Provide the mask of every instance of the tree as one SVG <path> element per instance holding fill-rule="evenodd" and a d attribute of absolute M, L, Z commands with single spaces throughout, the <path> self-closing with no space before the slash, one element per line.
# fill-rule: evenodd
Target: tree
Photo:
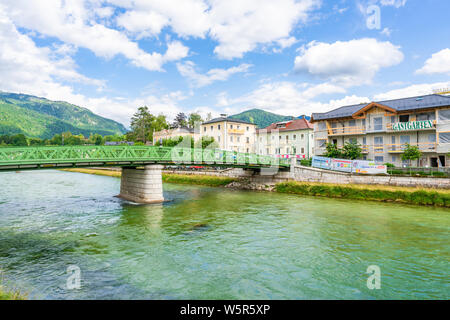
<path fill-rule="evenodd" d="M 213 137 L 205 136 L 196 142 L 196 147 L 199 148 L 206 149 L 204 148 L 216 149 L 220 147 Z"/>
<path fill-rule="evenodd" d="M 422 152 L 420 151 L 418 146 L 413 146 L 406 142 L 404 152 L 402 156 L 402 160 L 406 161 L 407 159 L 409 162 L 409 167 L 411 167 L 411 162 L 412 160 L 416 160 L 420 158 L 422 154 Z M 410 170 L 410 175 L 411 173 L 411 168 Z"/>
<path fill-rule="evenodd" d="M 152 133 L 152 122 L 155 116 L 151 115 L 147 106 L 142 106 L 144 107 L 139 107 L 137 112 L 132 116 L 131 121 L 131 131 L 129 136 L 132 140 L 139 141 L 145 144 L 145 143 L 151 139 Z"/>
<path fill-rule="evenodd" d="M 358 143 L 351 141 L 353 142 L 346 142 L 343 148 L 342 153 L 343 158 L 346 159 L 353 160 L 358 159 L 362 157 L 362 151 L 361 147 Z"/>
<path fill-rule="evenodd" d="M 331 158 L 342 158 L 343 156 L 342 152 L 337 146 L 337 144 L 331 143 L 327 143 L 326 146 L 326 151 L 325 156 Z"/>
<path fill-rule="evenodd" d="M 181 112 L 182 113 L 178 113 L 174 120 L 173 125 L 173 127 L 177 128 L 186 127 L 188 125 L 187 118 L 185 114 Z"/>
<path fill-rule="evenodd" d="M 189 115 L 188 124 L 190 128 L 194 128 L 196 123 L 200 123 L 204 121 L 202 120 L 201 116 L 197 113 L 192 113 Z"/>

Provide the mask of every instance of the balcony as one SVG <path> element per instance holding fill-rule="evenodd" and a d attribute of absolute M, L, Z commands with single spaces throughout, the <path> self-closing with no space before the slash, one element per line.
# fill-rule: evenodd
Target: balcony
<path fill-rule="evenodd" d="M 431 142 L 426 142 L 422 143 L 413 143 L 409 145 L 414 146 L 418 146 L 418 147 L 421 152 L 436 152 L 437 143 Z M 407 145 L 403 144 L 387 144 L 389 145 L 386 145 L 388 153 L 403 153 Z"/>
<path fill-rule="evenodd" d="M 353 126 L 349 127 L 331 128 L 328 129 L 328 134 L 329 136 L 346 135 L 356 135 L 363 134 L 365 133 L 365 129 L 364 127 L 360 127 Z"/>

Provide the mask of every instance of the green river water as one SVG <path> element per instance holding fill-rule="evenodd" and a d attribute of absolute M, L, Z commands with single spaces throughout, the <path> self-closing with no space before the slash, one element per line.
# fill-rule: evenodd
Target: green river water
<path fill-rule="evenodd" d="M 20 288 L 31 299 L 438 299 L 450 298 L 449 259 L 450 210 L 445 209 L 308 197 L 270 193 L 249 192 L 185 185 L 164 184 L 165 198 L 171 200 L 161 205 L 138 205 L 113 197 L 119 192 L 120 180 L 115 178 L 57 171 L 0 173 L 0 266 L 5 286 Z M 381 289 L 368 290 L 366 269 L 370 264 L 381 268 Z M 81 289 L 68 290 L 67 283 L 69 265 L 77 265 L 81 271 Z"/>

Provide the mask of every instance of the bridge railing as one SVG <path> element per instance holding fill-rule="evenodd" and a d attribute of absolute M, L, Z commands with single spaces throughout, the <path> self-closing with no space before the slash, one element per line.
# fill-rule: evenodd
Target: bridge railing
<path fill-rule="evenodd" d="M 164 164 L 202 164 L 256 166 L 275 166 L 286 167 L 290 164 L 288 159 L 281 159 L 269 156 L 214 149 L 197 149 L 173 147 L 137 146 L 46 146 L 42 147 L 12 147 L 0 148 L 0 166 L 36 164 L 36 165 L 47 164 L 79 163 L 94 162 L 129 162 L 152 161 Z"/>

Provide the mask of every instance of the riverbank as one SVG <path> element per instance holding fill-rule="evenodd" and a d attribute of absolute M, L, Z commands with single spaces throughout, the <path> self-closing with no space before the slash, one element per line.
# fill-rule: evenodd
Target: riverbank
<path fill-rule="evenodd" d="M 190 174 L 185 174 L 163 173 L 162 178 L 165 183 L 189 184 L 250 190 L 264 191 L 312 196 L 316 196 L 357 200 L 365 200 L 383 202 L 389 202 L 427 206 L 432 206 L 450 208 L 450 190 L 444 189 L 437 189 L 389 186 L 378 185 L 340 184 L 305 182 L 290 181 L 278 183 L 274 185 L 260 185 L 253 183 L 249 183 L 244 177 L 243 179 L 227 177 Z M 89 169 L 77 168 L 75 169 L 63 169 L 66 171 L 100 175 L 116 177 L 121 177 L 121 171 L 94 169 Z"/>

